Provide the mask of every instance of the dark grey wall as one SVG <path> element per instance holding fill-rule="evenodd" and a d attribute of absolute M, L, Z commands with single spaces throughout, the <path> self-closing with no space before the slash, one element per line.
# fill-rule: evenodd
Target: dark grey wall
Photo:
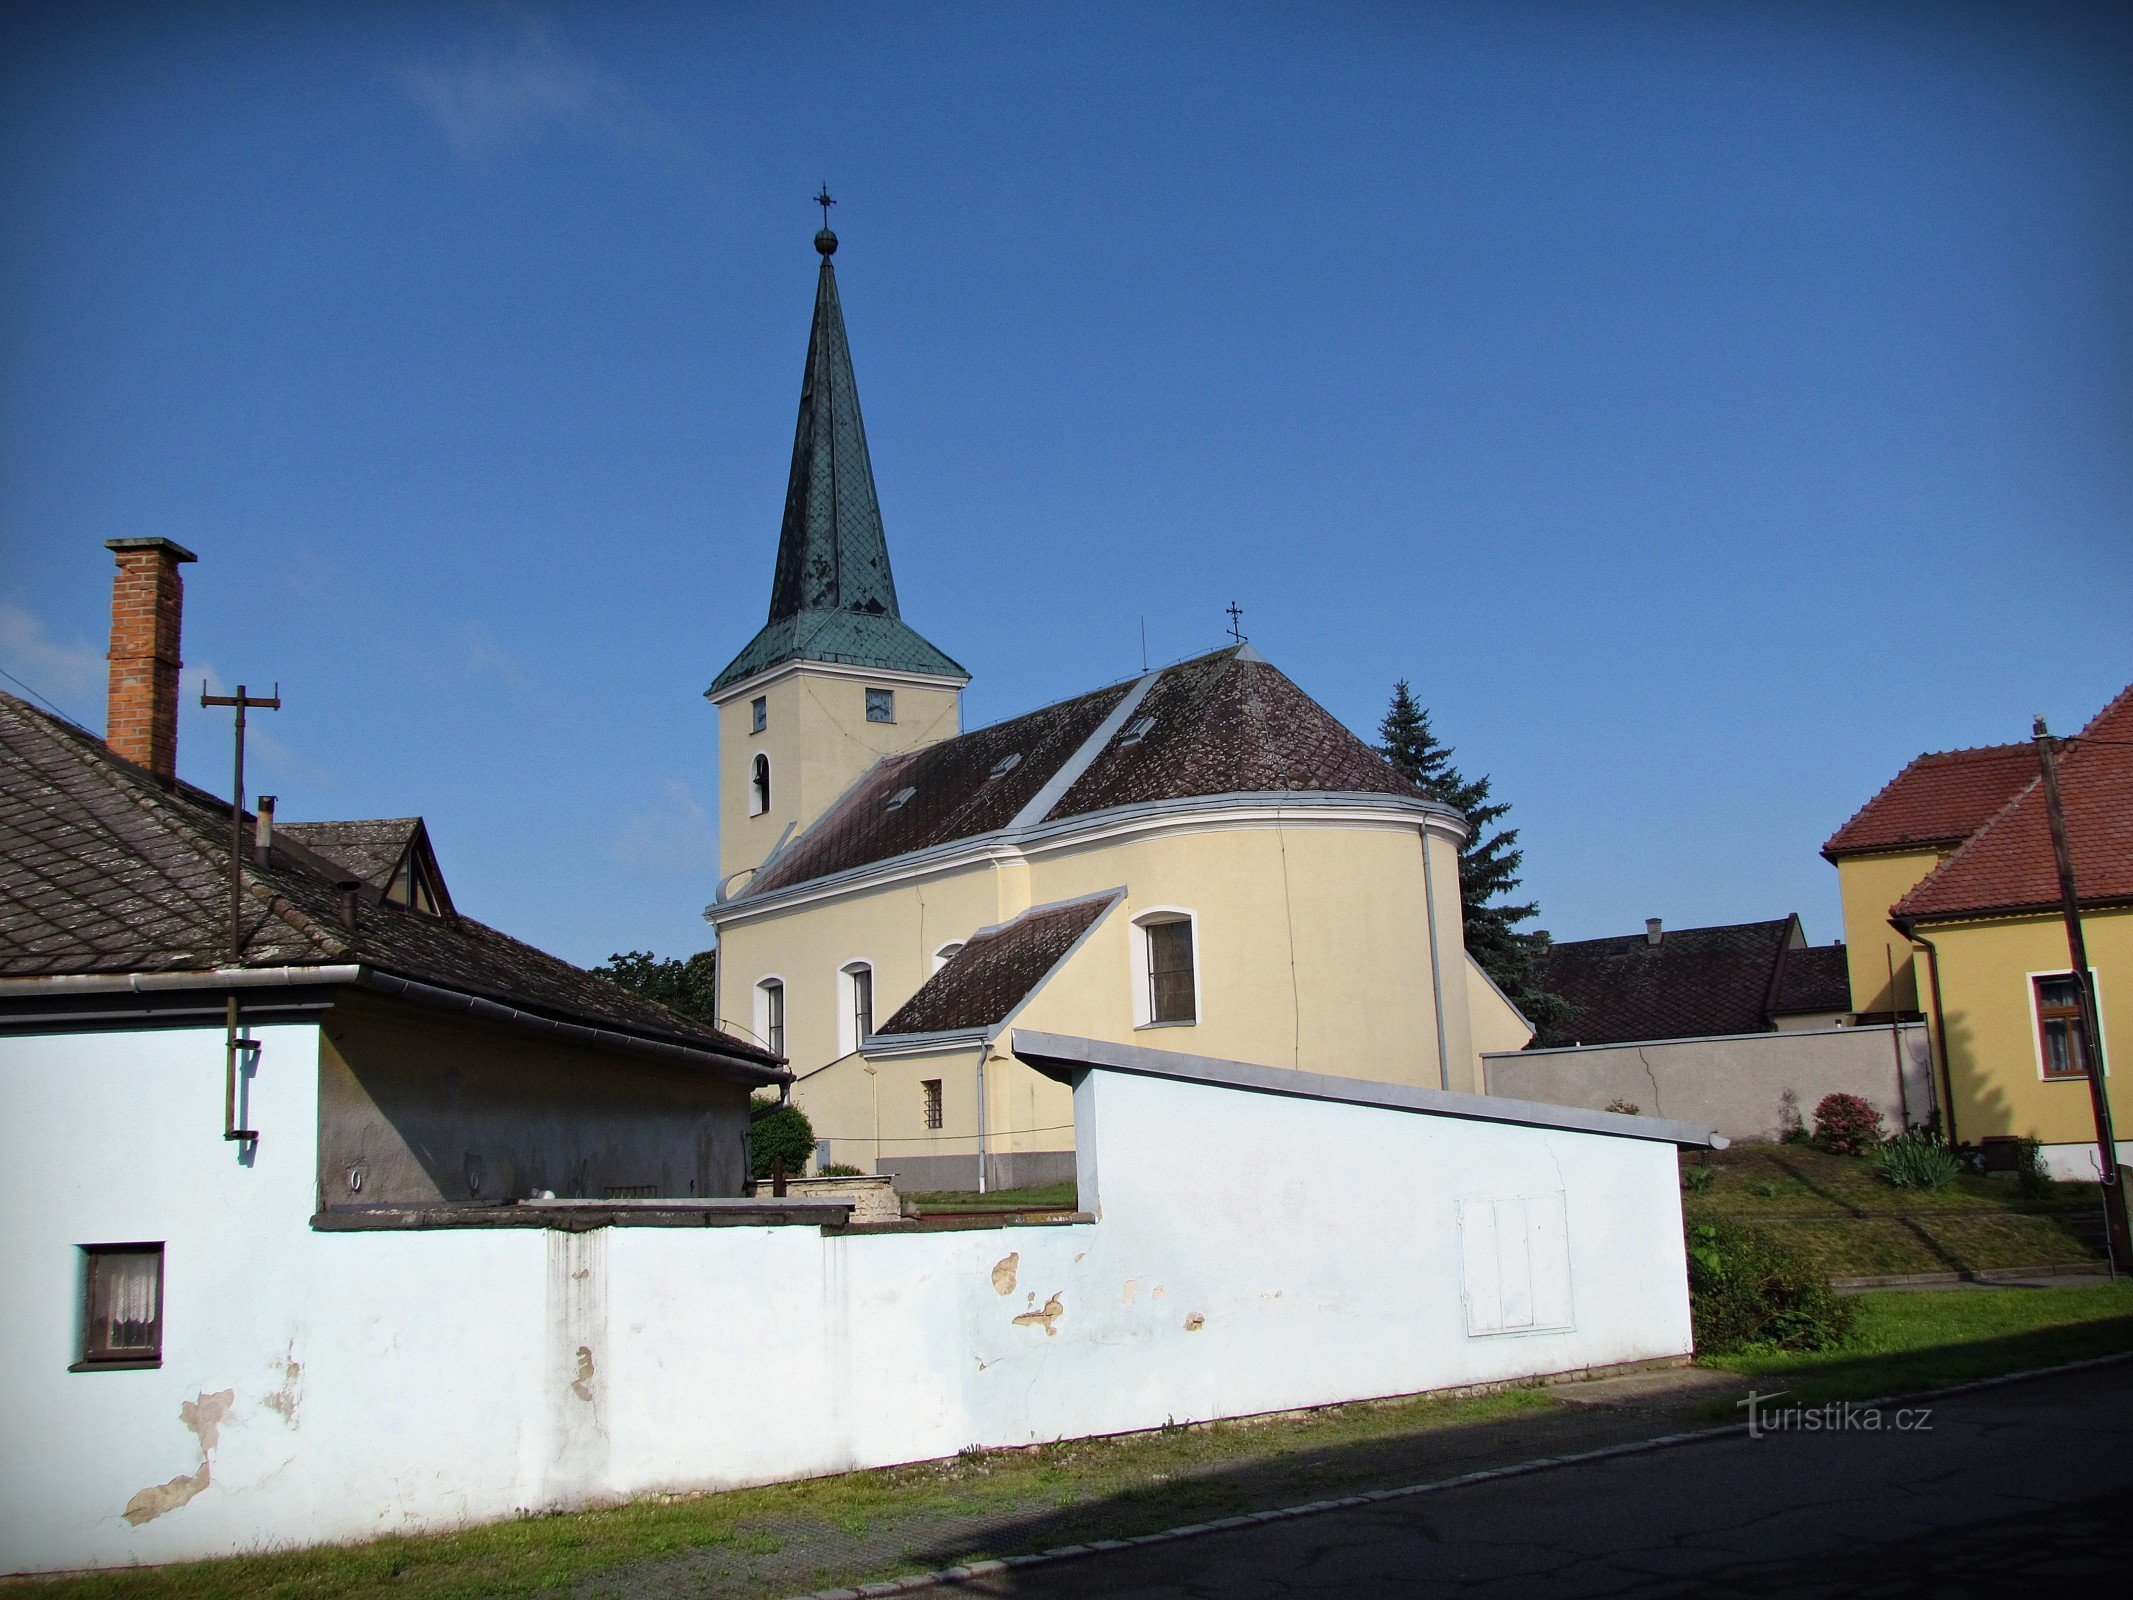
<path fill-rule="evenodd" d="M 435 1011 L 359 995 L 335 1004 L 321 1031 L 319 1164 L 322 1207 L 474 1200 L 492 1204 L 548 1190 L 562 1198 L 739 1196 L 744 1180 L 748 1090 L 685 1067 L 553 1041 L 522 1030 L 457 1019 Z"/>

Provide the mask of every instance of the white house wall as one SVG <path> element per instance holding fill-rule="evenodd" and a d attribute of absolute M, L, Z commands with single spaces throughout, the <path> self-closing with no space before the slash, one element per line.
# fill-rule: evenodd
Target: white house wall
<path fill-rule="evenodd" d="M 14 1384 L 0 1490 L 0 1565 L 16 1570 L 146 1562 L 425 1528 L 677 1487 L 722 1487 L 1016 1444 L 1680 1355 L 1690 1341 L 1674 1149 L 1660 1142 L 1467 1120 L 1094 1069 L 1074 1092 L 1088 1224 L 948 1232 L 830 1235 L 810 1226 L 318 1233 L 310 1229 L 316 1037 L 310 1028 L 267 1029 L 254 1116 L 266 1135 L 250 1168 L 221 1139 L 220 1036 L 211 1031 L 0 1040 L 0 1102 L 26 1156 L 0 1177 L 12 1308 L 0 1341 Z M 166 1240 L 165 1364 L 156 1371 L 71 1373 L 81 1243 Z M 1567 1328 L 1473 1336 L 1465 1292 L 1528 1259 L 1546 1273 L 1551 1227 L 1567 1253 Z M 1468 1243 L 1490 1230 L 1539 1230 L 1478 1276 L 1462 1253 L 1462 1206 Z M 1493 1326 L 1535 1299 L 1508 1294 L 1477 1321 Z"/>

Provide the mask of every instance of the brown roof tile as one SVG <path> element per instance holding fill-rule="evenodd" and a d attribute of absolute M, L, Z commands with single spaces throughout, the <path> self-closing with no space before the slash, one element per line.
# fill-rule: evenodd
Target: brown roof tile
<path fill-rule="evenodd" d="M 1003 1022 L 1032 994 L 1121 895 L 1115 892 L 1033 908 L 1007 923 L 979 930 L 881 1027 L 880 1037 L 987 1029 Z"/>
<path fill-rule="evenodd" d="M 229 804 L 185 783 L 164 784 L 75 726 L 0 692 L 0 976 L 209 970 L 228 961 Z M 253 966 L 357 964 L 543 1013 L 768 1063 L 776 1058 L 462 915 L 431 916 L 367 894 L 351 932 L 339 921 L 341 867 L 299 844 L 246 871 L 244 963 Z"/>
<path fill-rule="evenodd" d="M 1896 918 L 1934 918 L 2053 908 L 2060 900 L 2043 790 L 2032 747 L 2016 746 L 2027 756 L 2029 781 L 1964 843 L 1892 908 Z M 2133 686 L 2128 686 L 2064 747 L 2058 765 L 2068 844 L 2082 904 L 2133 901 Z"/>
<path fill-rule="evenodd" d="M 1043 821 L 1075 817 L 1138 803 L 1239 793 L 1306 792 L 1421 796 L 1383 758 L 1248 647 L 1233 647 L 1161 670 L 1133 713 L 1045 814 Z M 789 843 L 735 898 L 750 898 L 1006 827 L 1071 760 L 1134 686 L 1119 684 L 880 763 L 819 820 Z M 1010 772 L 994 777 L 996 765 L 1012 754 L 1020 758 Z M 910 798 L 894 809 L 889 802 L 906 788 Z M 1149 721 L 1144 735 L 1131 736 L 1143 718 Z"/>
<path fill-rule="evenodd" d="M 1919 755 L 1828 840 L 1822 853 L 1832 859 L 1848 854 L 1958 844 L 1977 830 L 2036 774 L 2035 757 L 2030 745 L 2014 744 Z"/>

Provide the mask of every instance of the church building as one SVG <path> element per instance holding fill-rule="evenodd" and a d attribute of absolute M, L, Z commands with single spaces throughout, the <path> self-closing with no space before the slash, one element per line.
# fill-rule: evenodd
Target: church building
<path fill-rule="evenodd" d="M 719 897 L 705 913 L 718 932 L 718 1021 L 789 1060 L 794 1098 L 814 1123 L 819 1161 L 896 1174 L 906 1189 L 1005 1188 L 1074 1177 L 1072 1092 L 1009 1054 L 1009 1026 L 1326 1075 L 1480 1094 L 1482 1052 L 1522 1048 L 1532 1030 L 1464 951 L 1458 865 L 1466 819 L 1420 792 L 1246 642 L 965 733 L 959 700 L 970 674 L 903 620 L 894 586 L 825 226 L 814 241 L 822 258 L 768 620 L 706 691 L 718 711 L 720 836 Z"/>

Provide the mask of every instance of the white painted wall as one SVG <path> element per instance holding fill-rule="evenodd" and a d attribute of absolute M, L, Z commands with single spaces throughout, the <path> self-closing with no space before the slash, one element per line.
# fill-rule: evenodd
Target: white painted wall
<path fill-rule="evenodd" d="M 0 1106 L 21 1157 L 0 1171 L 11 1314 L 0 1325 L 13 1447 L 0 1456 L 0 1569 L 148 1562 L 434 1526 L 676 1487 L 717 1487 L 946 1455 L 968 1445 L 1009 1445 L 1676 1355 L 1690 1344 L 1675 1157 L 1670 1145 L 1273 1095 L 1096 1069 L 1076 1088 L 1077 1152 L 1094 1224 L 832 1238 L 807 1227 L 318 1234 L 309 1230 L 316 1039 L 311 1028 L 267 1029 L 253 1116 L 266 1135 L 250 1168 L 220 1138 L 220 1034 L 204 1031 L 0 1040 Z M 80 1244 L 135 1239 L 167 1240 L 166 1363 L 156 1372 L 71 1374 Z M 1529 1296 L 1570 1327 L 1472 1337 L 1462 1287 L 1548 1260 L 1548 1242 L 1498 1246 L 1481 1272 L 1461 1255 L 1461 1202 L 1510 1238 L 1560 1198 L 1568 1284 Z M 121 1515 L 138 1490 L 197 1474 L 204 1442 L 180 1420 L 181 1405 L 230 1392 L 198 1494 L 137 1527 Z M 1334 1170 L 1387 1173 L 1384 1185 L 1327 1184 Z"/>

